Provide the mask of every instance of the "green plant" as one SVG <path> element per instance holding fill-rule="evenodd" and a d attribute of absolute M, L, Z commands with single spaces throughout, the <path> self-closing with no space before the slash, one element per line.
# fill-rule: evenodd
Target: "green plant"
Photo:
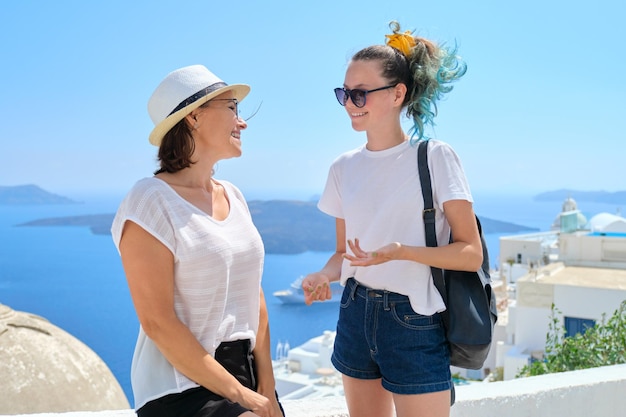
<path fill-rule="evenodd" d="M 587 329 L 584 334 L 577 334 L 566 338 L 565 330 L 561 324 L 560 312 L 553 304 L 551 310 L 551 318 L 547 335 L 545 353 L 543 360 L 538 360 L 522 368 L 516 377 L 521 377 L 538 375 L 626 363 L 626 301 L 625 299 L 607 322 L 605 313 L 602 315 L 602 319 L 592 327 Z"/>

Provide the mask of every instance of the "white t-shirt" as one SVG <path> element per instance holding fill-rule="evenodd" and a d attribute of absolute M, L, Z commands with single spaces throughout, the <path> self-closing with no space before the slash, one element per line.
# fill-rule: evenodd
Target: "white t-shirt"
<path fill-rule="evenodd" d="M 424 205 L 417 165 L 417 147 L 406 141 L 394 147 L 380 151 L 370 151 L 363 146 L 338 157 L 331 166 L 325 189 L 318 204 L 320 210 L 334 217 L 344 219 L 346 227 L 346 240 L 358 238 L 362 249 L 370 251 L 393 242 L 411 246 L 426 246 L 424 224 L 422 214 Z M 430 315 L 445 310 L 445 305 L 432 281 L 430 266 L 411 261 L 393 261 L 378 265 L 363 267 L 350 266 L 350 261 L 344 260 L 341 273 L 342 285 L 352 276 L 360 283 L 371 288 L 387 290 L 409 296 L 412 308 L 419 314 Z M 428 163 L 430 169 L 434 204 L 436 211 L 436 232 L 439 247 L 448 244 L 450 229 L 443 212 L 443 203 L 452 200 L 465 200 L 473 202 L 469 187 L 459 158 L 448 144 L 430 139 L 428 149 Z"/>
<path fill-rule="evenodd" d="M 165 181 L 152 177 L 138 181 L 122 202 L 113 221 L 112 236 L 118 250 L 124 223 L 128 220 L 135 222 L 166 246 L 174 256 L 174 308 L 178 317 L 190 330 L 204 348 L 213 355 L 220 342 L 249 338 L 254 347 L 259 323 L 259 303 L 264 254 L 264 247 L 260 236 L 252 221 L 247 205 L 240 191 L 228 181 L 221 181 L 230 202 L 230 213 L 222 222 L 214 219 L 181 197 Z M 179 372 L 168 362 L 140 327 L 132 363 L 131 378 L 136 410 L 147 402 L 170 393 L 177 393 L 198 385 Z"/>

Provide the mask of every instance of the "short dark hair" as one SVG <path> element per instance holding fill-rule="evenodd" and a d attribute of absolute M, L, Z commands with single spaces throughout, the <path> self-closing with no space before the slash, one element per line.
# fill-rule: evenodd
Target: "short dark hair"
<path fill-rule="evenodd" d="M 186 168 L 190 166 L 194 163 L 191 158 L 195 148 L 195 143 L 191 133 L 191 128 L 184 118 L 165 134 L 159 147 L 157 159 L 160 163 L 160 168 L 154 172 L 155 175 L 163 172 L 174 173 Z"/>
<path fill-rule="evenodd" d="M 159 147 L 157 160 L 160 162 L 160 168 L 154 172 L 154 175 L 165 172 L 174 173 L 186 168 L 195 163 L 191 158 L 195 150 L 195 143 L 192 134 L 192 130 L 185 118 L 184 118 L 165 134 Z M 210 100 L 200 106 L 199 109 L 205 108 L 209 106 Z"/>

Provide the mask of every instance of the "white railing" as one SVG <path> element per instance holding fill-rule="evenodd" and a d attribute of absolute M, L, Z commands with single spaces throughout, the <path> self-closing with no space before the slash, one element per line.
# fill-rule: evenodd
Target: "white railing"
<path fill-rule="evenodd" d="M 612 366 L 490 383 L 480 383 L 460 386 L 456 388 L 457 403 L 451 409 L 451 417 L 597 417 L 622 417 L 626 415 L 626 365 Z M 329 397 L 310 400 L 291 400 L 283 402 L 287 417 L 348 417 L 344 397 Z M 53 413 L 21 415 L 17 417 L 134 417 L 135 413 L 131 410 L 112 411 Z"/>

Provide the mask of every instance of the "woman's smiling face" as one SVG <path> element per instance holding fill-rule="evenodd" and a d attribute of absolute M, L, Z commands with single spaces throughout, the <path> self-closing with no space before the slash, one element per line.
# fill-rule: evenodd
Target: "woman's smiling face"
<path fill-rule="evenodd" d="M 193 120 L 193 124 L 197 126 L 194 130 L 194 137 L 196 141 L 196 146 L 202 144 L 206 146 L 213 156 L 219 159 L 225 159 L 239 156 L 242 154 L 241 143 L 241 131 L 247 128 L 247 123 L 238 116 L 238 105 L 237 101 L 233 96 L 232 92 L 227 92 L 209 101 L 199 108 L 196 114 L 192 114 Z"/>
<path fill-rule="evenodd" d="M 345 108 L 351 120 L 353 129 L 357 131 L 367 131 L 376 121 L 385 120 L 392 115 L 397 120 L 398 112 L 393 107 L 394 88 L 388 88 L 366 94 L 365 106 L 361 107 L 357 107 L 353 102 L 351 98 L 346 101 Z M 390 84 L 382 75 L 381 63 L 376 60 L 357 60 L 351 61 L 346 72 L 344 83 L 344 88 L 348 90 L 358 89 L 367 91 L 381 88 Z"/>

